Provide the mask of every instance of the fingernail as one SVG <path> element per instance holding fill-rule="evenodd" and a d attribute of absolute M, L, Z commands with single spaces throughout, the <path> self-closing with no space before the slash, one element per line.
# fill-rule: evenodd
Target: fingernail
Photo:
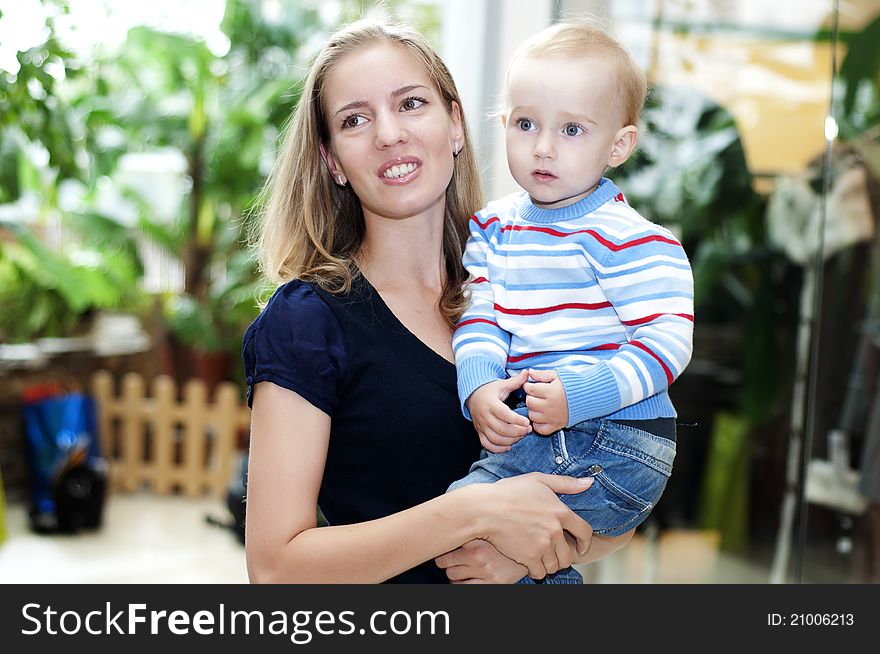
<path fill-rule="evenodd" d="M 582 477 L 577 479 L 577 483 L 582 486 L 587 487 L 591 486 L 594 481 L 594 477 Z"/>

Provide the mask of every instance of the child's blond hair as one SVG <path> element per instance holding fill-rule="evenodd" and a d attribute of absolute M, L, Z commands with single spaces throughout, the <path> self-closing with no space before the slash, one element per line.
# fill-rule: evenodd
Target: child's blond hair
<path fill-rule="evenodd" d="M 530 57 L 551 57 L 558 56 L 578 58 L 605 57 L 616 65 L 619 80 L 618 87 L 618 99 L 624 126 L 629 125 L 637 125 L 647 95 L 647 83 L 645 75 L 629 53 L 620 43 L 599 27 L 584 20 L 566 20 L 555 24 L 537 33 L 519 46 L 512 57 L 508 73 L 516 59 Z"/>

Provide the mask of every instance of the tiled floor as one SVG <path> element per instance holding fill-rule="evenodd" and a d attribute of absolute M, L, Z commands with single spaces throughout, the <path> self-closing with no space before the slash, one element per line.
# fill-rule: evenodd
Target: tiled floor
<path fill-rule="evenodd" d="M 218 499 L 173 497 L 142 494 L 116 494 L 106 500 L 101 529 L 70 536 L 37 534 L 30 531 L 25 506 L 13 504 L 7 507 L 7 539 L 0 547 L 0 583 L 247 583 L 244 549 L 231 530 L 207 524 L 206 516 L 214 516 L 226 522 L 230 516 L 224 504 Z"/>

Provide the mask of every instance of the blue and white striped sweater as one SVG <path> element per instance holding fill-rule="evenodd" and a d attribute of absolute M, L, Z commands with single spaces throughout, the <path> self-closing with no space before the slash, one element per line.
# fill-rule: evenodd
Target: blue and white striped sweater
<path fill-rule="evenodd" d="M 557 370 L 566 392 L 570 425 L 592 418 L 649 419 L 676 415 L 666 389 L 691 360 L 693 327 L 693 280 L 690 265 L 680 244 L 669 231 L 644 219 L 626 203 L 618 187 L 605 178 L 591 195 L 568 207 L 551 210 L 537 208 L 523 191 L 490 203 L 470 220 L 471 235 L 462 261 L 471 275 L 469 307 L 459 322 L 453 339 L 458 375 L 459 394 L 465 416 L 471 418 L 463 403 L 477 387 L 528 368 Z"/>

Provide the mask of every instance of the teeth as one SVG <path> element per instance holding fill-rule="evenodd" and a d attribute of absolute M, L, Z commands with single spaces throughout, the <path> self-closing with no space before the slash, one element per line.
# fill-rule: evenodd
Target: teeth
<path fill-rule="evenodd" d="M 414 171 L 417 166 L 413 163 L 408 163 L 404 164 L 396 165 L 388 169 L 383 173 L 383 177 L 393 179 L 402 177 Z"/>

